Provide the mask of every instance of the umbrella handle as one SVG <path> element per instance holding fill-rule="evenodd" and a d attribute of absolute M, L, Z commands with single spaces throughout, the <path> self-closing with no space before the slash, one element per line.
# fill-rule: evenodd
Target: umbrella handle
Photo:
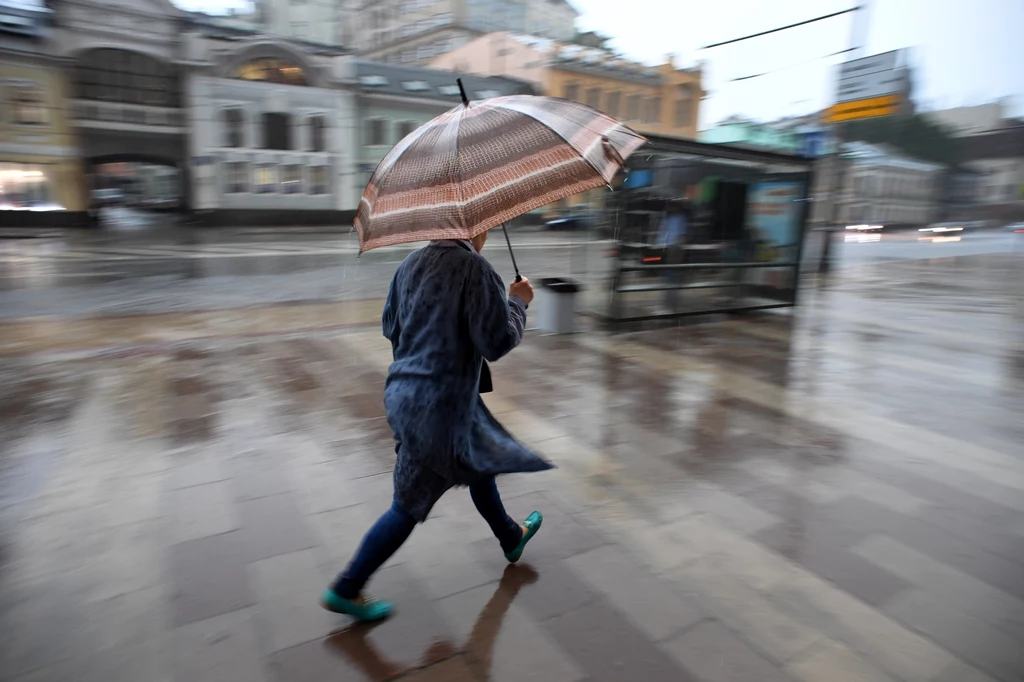
<path fill-rule="evenodd" d="M 502 227 L 503 231 L 514 269 L 516 274 L 515 279 L 516 283 L 522 281 L 522 277 L 520 274 L 518 269 L 505 223 L 502 223 Z"/>

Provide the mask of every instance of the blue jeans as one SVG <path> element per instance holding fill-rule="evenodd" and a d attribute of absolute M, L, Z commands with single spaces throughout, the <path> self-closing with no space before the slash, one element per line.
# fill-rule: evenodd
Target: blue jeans
<path fill-rule="evenodd" d="M 416 524 L 416 520 L 393 501 L 391 507 L 382 515 L 365 535 L 354 557 L 346 569 L 336 579 L 330 588 L 340 597 L 350 599 L 357 597 L 370 578 L 401 546 L 408 539 Z M 522 538 L 522 527 L 506 513 L 499 495 L 494 476 L 470 486 L 471 497 L 478 511 L 488 524 L 505 552 L 515 549 Z"/>

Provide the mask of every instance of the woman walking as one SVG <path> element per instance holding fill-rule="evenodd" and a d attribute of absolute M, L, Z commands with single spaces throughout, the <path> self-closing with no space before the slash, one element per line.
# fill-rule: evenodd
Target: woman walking
<path fill-rule="evenodd" d="M 354 558 L 323 595 L 320 603 L 325 609 L 366 621 L 385 619 L 393 609 L 390 603 L 365 596 L 362 590 L 371 577 L 401 546 L 442 495 L 452 486 L 468 486 L 476 509 L 488 523 L 508 561 L 516 563 L 542 523 L 542 514 L 535 510 L 520 525 L 506 513 L 496 486 L 495 475 L 551 469 L 551 465 L 512 438 L 487 410 L 479 395 L 482 361 L 497 361 L 520 343 L 533 290 L 527 279 L 511 284 L 507 298 L 500 277 L 480 253 L 488 236 L 486 231 L 470 241 L 436 241 L 406 258 L 392 279 L 382 318 L 383 334 L 391 341 L 394 359 L 387 377 L 384 399 L 388 420 L 396 442 L 393 504 L 366 533 Z"/>

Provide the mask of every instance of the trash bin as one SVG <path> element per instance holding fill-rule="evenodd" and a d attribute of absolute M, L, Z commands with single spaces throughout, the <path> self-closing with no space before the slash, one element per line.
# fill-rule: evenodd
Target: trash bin
<path fill-rule="evenodd" d="M 556 334 L 569 334 L 575 331 L 574 321 L 577 295 L 582 289 L 581 283 L 572 279 L 557 277 L 540 279 L 540 294 L 538 324 L 541 331 L 545 333 Z"/>

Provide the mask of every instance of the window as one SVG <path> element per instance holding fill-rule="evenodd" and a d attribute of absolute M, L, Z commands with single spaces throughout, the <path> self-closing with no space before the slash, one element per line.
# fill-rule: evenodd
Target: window
<path fill-rule="evenodd" d="M 273 193 L 277 193 L 277 168 L 275 164 L 265 163 L 256 165 L 255 180 L 255 192 L 260 194 Z"/>
<path fill-rule="evenodd" d="M 410 63 L 416 61 L 416 51 L 409 50 L 402 52 L 401 57 L 402 63 Z"/>
<path fill-rule="evenodd" d="M 224 110 L 223 114 L 224 124 L 224 141 L 223 146 L 234 148 L 244 147 L 244 114 L 242 110 L 238 108 L 230 108 Z"/>
<path fill-rule="evenodd" d="M 380 146 L 388 144 L 386 136 L 387 134 L 387 119 L 376 118 L 374 119 L 367 119 L 365 123 L 365 144 L 371 146 Z"/>
<path fill-rule="evenodd" d="M 309 118 L 309 134 L 310 140 L 309 147 L 310 151 L 317 152 L 321 152 L 326 151 L 325 129 L 326 125 L 324 115 L 316 115 Z"/>
<path fill-rule="evenodd" d="M 399 141 L 412 133 L 415 129 L 419 127 L 415 121 L 400 121 L 398 125 L 397 137 Z"/>
<path fill-rule="evenodd" d="M 563 98 L 571 100 L 578 101 L 579 97 L 579 85 L 574 83 L 570 83 L 565 85 L 563 92 Z"/>
<path fill-rule="evenodd" d="M 292 21 L 291 24 L 291 31 L 293 36 L 298 37 L 308 37 L 309 22 L 296 22 Z"/>
<path fill-rule="evenodd" d="M 689 84 L 682 84 L 679 88 L 675 105 L 675 127 L 687 127 L 693 125 L 693 118 L 694 96 L 693 87 Z"/>
<path fill-rule="evenodd" d="M 109 101 L 156 106 L 179 107 L 179 81 L 174 67 L 151 57 L 130 51 L 112 48 L 100 48 L 87 51 L 78 58 L 74 78 L 75 97 L 79 99 Z"/>
<path fill-rule="evenodd" d="M 283 194 L 298 194 L 303 193 L 303 166 L 296 164 L 283 165 L 281 186 Z"/>
<path fill-rule="evenodd" d="M 234 77 L 245 80 L 267 81 L 279 84 L 303 86 L 308 85 L 304 70 L 297 65 L 274 58 L 261 58 L 245 63 L 234 72 Z"/>
<path fill-rule="evenodd" d="M 310 167 L 310 182 L 308 188 L 309 194 L 327 194 L 327 188 L 328 166 L 321 165 Z"/>
<path fill-rule="evenodd" d="M 226 164 L 226 177 L 227 175 L 226 189 L 227 193 L 242 193 L 249 192 L 249 164 L 245 162 L 230 162 Z"/>
<path fill-rule="evenodd" d="M 627 116 L 627 120 L 636 121 L 640 119 L 640 115 L 641 95 L 630 95 L 628 99 Z"/>
<path fill-rule="evenodd" d="M 293 148 L 291 142 L 291 114 L 275 112 L 265 112 L 263 116 L 263 149 L 288 150 Z"/>
<path fill-rule="evenodd" d="M 648 122 L 657 124 L 661 122 L 661 97 L 652 97 L 648 99 L 648 113 L 647 120 Z"/>
<path fill-rule="evenodd" d="M 617 92 L 608 93 L 607 100 L 607 104 L 606 113 L 613 118 L 618 118 L 620 114 L 620 105 L 621 93 Z"/>
<path fill-rule="evenodd" d="M 46 125 L 49 121 L 49 112 L 45 102 L 42 90 L 34 86 L 16 85 L 9 88 L 12 116 L 12 123 L 26 125 Z"/>
<path fill-rule="evenodd" d="M 601 92 L 600 88 L 593 87 L 588 89 L 587 93 L 586 104 L 595 109 L 600 109 Z"/>

